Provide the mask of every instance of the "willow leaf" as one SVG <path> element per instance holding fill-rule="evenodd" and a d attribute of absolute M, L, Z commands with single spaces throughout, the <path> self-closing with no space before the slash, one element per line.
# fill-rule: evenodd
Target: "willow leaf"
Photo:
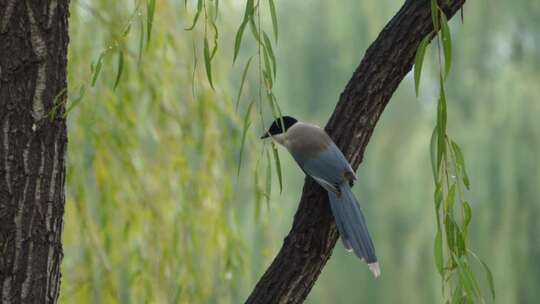
<path fill-rule="evenodd" d="M 147 48 L 149 44 L 151 39 L 151 35 L 153 24 L 154 17 L 155 13 L 155 0 L 149 0 L 147 3 Z"/>
<path fill-rule="evenodd" d="M 247 74 L 249 70 L 250 64 L 253 57 L 250 57 L 247 62 L 245 66 L 242 74 L 240 86 L 237 94 L 236 103 L 235 107 L 237 111 L 240 101 L 241 96 L 245 82 Z"/>
<path fill-rule="evenodd" d="M 106 53 L 102 52 L 99 56 L 96 63 L 93 67 L 93 74 L 91 82 L 91 86 L 94 87 L 96 83 L 98 77 L 101 71 L 103 62 L 104 54 Z"/>
<path fill-rule="evenodd" d="M 65 112 L 64 114 L 64 118 L 67 117 L 68 113 L 76 107 L 82 100 L 85 95 L 86 89 L 85 85 L 82 85 L 79 90 L 79 96 L 72 101 L 71 101 L 69 106 Z"/>
<path fill-rule="evenodd" d="M 191 31 L 196 25 L 202 11 L 203 5 L 203 0 L 198 0 L 197 5 L 197 11 L 196 11 L 192 24 L 188 27 L 184 29 L 187 31 Z"/>
<path fill-rule="evenodd" d="M 278 178 L 280 190 L 280 193 L 282 193 L 283 186 L 282 181 L 282 174 L 280 160 L 278 152 L 276 147 L 274 143 L 272 143 L 272 147 L 274 159 L 275 160 L 276 170 Z"/>
<path fill-rule="evenodd" d="M 278 26 L 276 10 L 274 1 L 273 0 L 269 0 L 269 6 L 272 22 L 273 31 L 276 43 L 277 43 L 278 39 Z"/>
<path fill-rule="evenodd" d="M 439 10 L 437 2 L 437 0 L 431 0 L 431 13 L 433 24 L 435 31 L 438 31 L 439 25 Z"/>
<path fill-rule="evenodd" d="M 219 34 L 218 29 L 214 21 L 212 21 L 211 24 L 213 28 L 214 34 L 214 45 L 211 52 L 210 56 L 210 60 L 213 60 L 214 57 L 217 52 L 218 48 L 218 46 Z"/>
<path fill-rule="evenodd" d="M 442 234 L 440 229 L 438 226 L 435 239 L 434 246 L 434 254 L 435 264 L 438 271 L 442 276 L 444 272 L 443 265 L 443 259 L 442 238 Z"/>
<path fill-rule="evenodd" d="M 208 80 L 213 90 L 214 88 L 212 78 L 211 58 L 211 56 L 210 52 L 207 38 L 205 36 L 204 43 L 204 49 L 203 54 L 204 52 L 204 58 L 205 68 Z"/>
<path fill-rule="evenodd" d="M 244 148 L 247 134 L 247 132 L 251 124 L 250 119 L 250 114 L 252 106 L 253 106 L 254 100 L 252 100 L 248 106 L 244 118 L 242 135 L 240 149 L 239 157 L 239 161 L 237 171 L 237 176 L 239 176 L 241 168 L 243 153 Z"/>
<path fill-rule="evenodd" d="M 437 153 L 437 128 L 436 126 L 433 130 L 432 135 L 430 141 L 430 154 L 432 170 L 434 180 L 437 184 L 439 173 L 439 169 L 440 163 L 438 162 Z"/>
<path fill-rule="evenodd" d="M 236 31 L 234 50 L 233 61 L 234 63 L 236 59 L 240 48 L 243 34 L 245 27 L 247 23 L 245 22 L 243 22 L 240 26 L 237 32 Z"/>
<path fill-rule="evenodd" d="M 462 180 L 464 184 L 467 189 L 470 189 L 470 181 L 468 177 L 463 154 L 461 149 L 458 144 L 453 141 L 451 143 L 454 154 L 456 161 L 457 164 L 461 172 L 462 176 Z"/>
<path fill-rule="evenodd" d="M 138 64 L 140 64 L 142 58 L 144 42 L 144 21 L 143 23 L 142 19 L 139 19 L 140 28 L 139 31 L 139 35 L 138 54 Z"/>
<path fill-rule="evenodd" d="M 263 31 L 263 38 L 265 42 L 266 48 L 267 52 L 268 50 L 268 55 L 272 64 L 273 77 L 275 78 L 276 76 L 276 60 L 272 46 L 269 38 L 266 33 L 266 32 Z"/>
<path fill-rule="evenodd" d="M 253 15 L 254 9 L 253 4 L 254 6 L 254 0 L 247 0 L 246 5 L 244 13 L 243 20 L 239 28 L 236 33 L 235 38 L 233 61 L 233 63 L 234 63 L 236 59 L 239 52 L 243 35 L 245 28 L 245 27 Z"/>
<path fill-rule="evenodd" d="M 269 206 L 270 202 L 271 191 L 272 183 L 272 178 L 271 169 L 272 161 L 270 156 L 270 152 L 267 150 L 266 149 L 267 160 L 266 179 L 266 187 L 265 189 L 267 206 Z"/>
<path fill-rule="evenodd" d="M 123 72 L 124 66 L 124 56 L 123 51 L 119 51 L 118 56 L 118 64 L 116 78 L 114 84 L 113 89 L 114 91 L 117 87 L 119 83 Z"/>
<path fill-rule="evenodd" d="M 488 283 L 490 289 L 491 295 L 493 300 L 495 300 L 496 295 L 495 290 L 493 275 L 490 269 L 487 264 L 474 253 L 475 252 L 469 251 L 474 258 L 482 265 L 485 271 L 486 275 L 486 279 Z"/>
<path fill-rule="evenodd" d="M 441 17 L 441 36 L 443 48 L 444 58 L 445 63 L 444 78 L 446 79 L 450 71 L 452 62 L 452 46 L 451 35 L 448 24 L 448 20 L 442 11 L 440 15 Z"/>
<path fill-rule="evenodd" d="M 420 43 L 416 52 L 414 70 L 414 76 L 415 88 L 416 96 L 420 95 L 419 94 L 419 90 L 422 68 L 426 50 L 428 45 L 431 38 L 431 34 L 429 34 L 424 37 Z"/>

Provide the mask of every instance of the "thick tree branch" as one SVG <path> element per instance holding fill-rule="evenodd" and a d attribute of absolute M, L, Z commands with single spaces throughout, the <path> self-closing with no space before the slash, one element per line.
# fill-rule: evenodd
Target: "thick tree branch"
<path fill-rule="evenodd" d="M 429 0 L 407 0 L 403 6 L 386 26 L 368 49 L 363 59 L 343 92 L 328 124 L 326 130 L 348 158 L 355 169 L 360 165 L 369 139 L 380 116 L 398 85 L 412 67 L 416 51 L 421 39 L 433 30 Z M 328 205 L 326 192 L 312 180 L 308 178 L 305 183 L 299 207 L 295 216 L 293 226 L 280 251 L 248 298 L 247 303 L 301 303 L 307 296 L 331 254 L 338 236 L 330 209 Z M 465 0 L 438 1 L 448 17 L 453 16 L 464 4 Z"/>

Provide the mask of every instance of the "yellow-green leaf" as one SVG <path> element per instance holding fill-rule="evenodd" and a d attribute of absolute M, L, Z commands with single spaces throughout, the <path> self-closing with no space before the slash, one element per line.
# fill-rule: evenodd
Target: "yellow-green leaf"
<path fill-rule="evenodd" d="M 208 42 L 207 38 L 205 36 L 204 43 L 204 49 L 203 54 L 204 52 L 204 58 L 205 68 L 208 80 L 213 90 L 214 88 L 212 78 L 211 59 L 211 57 Z"/>
<path fill-rule="evenodd" d="M 275 5 L 273 0 L 269 0 L 269 6 L 272 22 L 273 31 L 276 43 L 277 43 L 278 37 L 278 26 L 276 10 Z"/>
<path fill-rule="evenodd" d="M 244 117 L 243 127 L 241 141 L 239 157 L 239 160 L 237 170 L 237 176 L 239 176 L 241 168 L 242 160 L 243 156 L 243 152 L 245 144 L 247 132 L 251 124 L 250 119 L 249 120 L 250 116 L 252 105 L 253 107 L 254 100 L 252 100 L 249 104 Z"/>
<path fill-rule="evenodd" d="M 237 94 L 236 105 L 236 111 L 238 108 L 241 96 L 245 82 L 246 78 L 250 65 L 251 61 L 253 57 L 250 57 L 247 62 L 245 66 L 242 74 L 240 86 Z"/>
<path fill-rule="evenodd" d="M 430 141 L 430 154 L 432 170 L 433 175 L 435 183 L 437 183 L 439 175 L 439 168 L 440 164 L 437 155 L 437 132 L 438 128 L 436 127 L 432 130 L 432 135 Z"/>
<path fill-rule="evenodd" d="M 263 38 L 265 43 L 265 49 L 267 50 L 269 58 L 272 64 L 273 77 L 275 78 L 276 76 L 276 61 L 272 46 L 270 40 L 267 35 L 266 32 L 263 31 Z"/>
<path fill-rule="evenodd" d="M 270 151 L 266 150 L 267 160 L 266 179 L 266 187 L 265 189 L 267 206 L 268 204 L 269 206 L 271 193 L 272 180 L 271 167 L 272 163 L 270 155 Z"/>
<path fill-rule="evenodd" d="M 451 68 L 452 58 L 452 48 L 451 35 L 448 24 L 448 21 L 443 11 L 441 11 L 441 38 L 443 47 L 444 59 L 445 63 L 444 78 L 446 79 L 449 73 Z"/>
<path fill-rule="evenodd" d="M 113 88 L 114 91 L 118 85 L 122 75 L 124 66 L 124 56 L 123 51 L 119 51 L 118 56 L 118 61 L 116 77 Z"/>
<path fill-rule="evenodd" d="M 438 16 L 439 10 L 437 2 L 437 0 L 431 0 L 431 13 L 433 24 L 436 33 L 437 29 L 438 31 L 439 25 L 439 18 Z"/>
<path fill-rule="evenodd" d="M 149 0 L 147 3 L 147 47 L 149 44 L 151 39 L 151 35 L 153 24 L 154 17 L 155 11 L 155 0 Z"/>
<path fill-rule="evenodd" d="M 442 235 L 440 230 L 438 227 L 437 231 L 434 244 L 434 254 L 435 264 L 438 271 L 442 276 L 443 274 L 443 258 L 442 239 Z"/>
<path fill-rule="evenodd" d="M 81 102 L 85 94 L 86 89 L 85 85 L 82 85 L 79 90 L 79 96 L 72 101 L 70 102 L 69 106 L 65 112 L 64 114 L 64 118 L 67 117 L 68 113 L 76 106 Z"/>
<path fill-rule="evenodd" d="M 203 0 L 198 0 L 197 5 L 197 10 L 192 23 L 190 27 L 185 28 L 186 31 L 191 31 L 196 25 L 202 11 L 203 5 Z"/>
<path fill-rule="evenodd" d="M 272 141 L 272 147 L 275 163 L 276 167 L 276 171 L 278 176 L 279 185 L 280 189 L 280 193 L 281 193 L 283 188 L 282 179 L 282 174 L 280 161 L 278 152 L 276 147 L 274 143 Z"/>
<path fill-rule="evenodd" d="M 416 96 L 418 96 L 419 92 L 419 88 L 423 63 L 427 46 L 428 45 L 431 38 L 431 34 L 427 34 L 421 41 L 417 49 L 415 58 L 414 73 L 415 88 Z"/>
<path fill-rule="evenodd" d="M 103 58 L 105 53 L 103 51 L 99 56 L 95 65 L 92 66 L 93 74 L 91 82 L 91 86 L 94 87 L 101 70 L 103 61 Z"/>

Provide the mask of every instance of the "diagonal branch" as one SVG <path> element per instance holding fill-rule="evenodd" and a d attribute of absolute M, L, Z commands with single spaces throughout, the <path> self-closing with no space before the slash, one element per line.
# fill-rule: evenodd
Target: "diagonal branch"
<path fill-rule="evenodd" d="M 326 127 L 327 131 L 348 158 L 355 169 L 360 165 L 364 152 L 376 124 L 385 107 L 399 84 L 412 67 L 417 47 L 422 39 L 433 30 L 429 0 L 407 0 L 397 14 L 392 18 L 369 48 L 340 97 L 336 107 Z M 298 210 L 295 216 L 293 226 L 277 256 L 255 287 L 246 303 L 300 303 L 304 301 L 330 256 L 338 237 L 333 218 L 327 202 L 327 193 L 312 180 L 307 177 Z M 450 19 L 463 5 L 466 0 L 438 0 L 440 5 Z"/>

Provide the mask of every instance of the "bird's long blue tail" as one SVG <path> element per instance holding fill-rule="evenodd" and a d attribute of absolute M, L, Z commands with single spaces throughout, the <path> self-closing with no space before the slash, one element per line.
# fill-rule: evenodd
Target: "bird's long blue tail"
<path fill-rule="evenodd" d="M 372 240 L 369 234 L 364 216 L 352 191 L 347 182 L 340 185 L 340 193 L 338 194 L 329 191 L 328 193 L 332 211 L 334 216 L 339 233 L 346 248 L 353 251 L 356 255 L 367 263 L 371 271 L 376 278 L 380 275 L 380 270 Z"/>

